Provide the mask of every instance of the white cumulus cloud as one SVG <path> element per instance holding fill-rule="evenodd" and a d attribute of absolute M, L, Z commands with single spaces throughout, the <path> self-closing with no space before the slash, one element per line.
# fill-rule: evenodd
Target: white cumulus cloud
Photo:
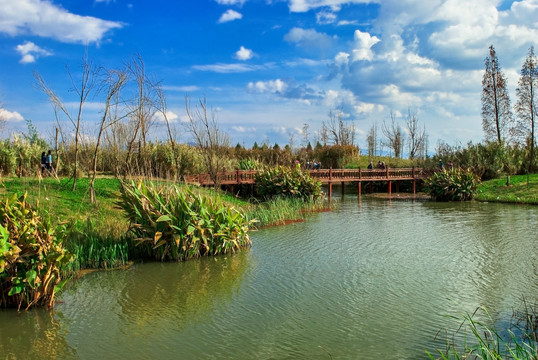
<path fill-rule="evenodd" d="M 176 123 L 179 118 L 179 115 L 170 110 L 166 112 L 166 119 L 162 112 L 158 112 L 154 113 L 154 117 L 157 121 L 165 124 L 167 119 L 169 123 Z"/>
<path fill-rule="evenodd" d="M 23 116 L 19 113 L 15 111 L 12 112 L 2 108 L 0 108 L 0 121 L 20 122 L 24 120 Z"/>
<path fill-rule="evenodd" d="M 89 16 L 83 16 L 71 13 L 61 7 L 56 5 L 49 1 L 39 0 L 0 0 L 0 32 L 10 36 L 25 35 L 34 35 L 47 38 L 52 38 L 59 41 L 70 43 L 86 43 L 99 42 L 109 30 L 123 27 L 123 23 L 105 20 Z"/>
<path fill-rule="evenodd" d="M 32 42 L 27 41 L 23 44 L 16 46 L 16 51 L 22 56 L 20 62 L 23 63 L 35 63 L 36 59 L 42 56 L 49 56 L 53 54 L 46 50 L 41 48 Z"/>
<path fill-rule="evenodd" d="M 377 36 L 372 36 L 366 32 L 362 32 L 359 30 L 355 30 L 354 37 L 356 46 L 353 50 L 353 60 L 355 61 L 362 60 L 366 60 L 370 61 L 374 58 L 374 54 L 371 48 L 381 40 Z"/>
<path fill-rule="evenodd" d="M 285 35 L 284 40 L 289 42 L 294 43 L 300 46 L 316 48 L 329 48 L 333 41 L 337 37 L 332 37 L 324 33 L 320 33 L 313 29 L 306 29 L 294 27 Z"/>
<path fill-rule="evenodd" d="M 254 55 L 253 51 L 244 47 L 245 46 L 241 46 L 239 50 L 235 53 L 235 57 L 236 59 L 245 61 L 251 59 Z"/>
<path fill-rule="evenodd" d="M 228 10 L 222 14 L 218 21 L 218 23 L 223 23 L 232 21 L 237 20 L 242 18 L 242 14 L 236 11 L 230 9 Z"/>
<path fill-rule="evenodd" d="M 261 93 L 279 93 L 281 94 L 285 92 L 288 86 L 285 82 L 280 79 L 275 79 L 277 80 L 264 81 L 250 82 L 248 85 L 248 89 L 251 91 Z"/>

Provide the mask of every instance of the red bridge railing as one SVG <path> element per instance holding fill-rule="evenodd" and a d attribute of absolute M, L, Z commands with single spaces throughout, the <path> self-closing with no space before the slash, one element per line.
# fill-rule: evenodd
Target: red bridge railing
<path fill-rule="evenodd" d="M 378 181 L 384 181 L 419 180 L 430 176 L 433 171 L 414 167 L 412 168 L 397 168 L 375 169 L 329 169 L 307 170 L 311 177 L 320 181 L 326 184 L 340 182 L 355 182 Z M 221 185 L 246 184 L 254 184 L 257 170 L 234 170 L 236 171 L 223 172 L 218 174 L 218 180 Z M 186 182 L 196 184 L 207 186 L 213 186 L 214 182 L 208 174 L 200 174 L 196 175 L 186 175 Z"/>

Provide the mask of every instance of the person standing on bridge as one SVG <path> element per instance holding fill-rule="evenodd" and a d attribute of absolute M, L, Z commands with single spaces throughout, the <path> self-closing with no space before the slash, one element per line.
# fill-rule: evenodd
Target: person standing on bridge
<path fill-rule="evenodd" d="M 367 168 L 370 170 L 373 169 L 373 163 L 371 160 Z"/>

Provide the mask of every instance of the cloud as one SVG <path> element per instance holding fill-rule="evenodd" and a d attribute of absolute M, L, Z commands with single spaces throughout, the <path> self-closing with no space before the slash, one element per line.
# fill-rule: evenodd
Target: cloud
<path fill-rule="evenodd" d="M 245 61 L 251 59 L 254 55 L 253 51 L 249 49 L 247 49 L 243 46 L 241 46 L 239 50 L 235 53 L 235 57 L 236 59 Z"/>
<path fill-rule="evenodd" d="M 49 56 L 53 54 L 48 51 L 41 48 L 32 42 L 27 41 L 23 44 L 15 46 L 17 52 L 23 56 L 19 62 L 24 64 L 29 63 L 33 63 L 41 56 Z"/>
<path fill-rule="evenodd" d="M 323 7 L 330 7 L 332 11 L 339 11 L 342 5 L 348 4 L 370 3 L 374 1 L 364 0 L 289 0 L 289 8 L 291 12 L 306 12 L 312 9 Z"/>
<path fill-rule="evenodd" d="M 230 127 L 235 131 L 241 133 L 251 133 L 256 132 L 256 128 L 254 127 L 235 126 L 234 126 Z"/>
<path fill-rule="evenodd" d="M 320 33 L 313 29 L 306 29 L 294 27 L 285 35 L 284 40 L 291 43 L 295 43 L 298 47 L 299 46 L 310 48 L 318 48 L 323 49 L 330 48 L 332 44 L 336 37 L 332 37 L 324 33 Z"/>
<path fill-rule="evenodd" d="M 333 12 L 327 11 L 321 11 L 316 14 L 316 19 L 317 23 L 321 25 L 325 25 L 335 23 L 337 19 L 337 15 Z"/>
<path fill-rule="evenodd" d="M 0 33 L 4 33 L 10 36 L 25 35 L 33 35 L 48 38 L 52 38 L 61 42 L 74 43 L 86 43 L 99 42 L 109 30 L 123 27 L 123 23 L 104 20 L 89 16 L 82 16 L 73 14 L 62 8 L 48 1 L 38 0 L 0 0 Z"/>
<path fill-rule="evenodd" d="M 162 112 L 155 112 L 154 114 L 154 118 L 160 123 L 166 123 L 166 119 L 168 120 L 169 123 L 176 123 L 179 118 L 179 115 L 178 115 L 172 111 L 170 111 L 170 110 L 166 112 L 166 118 L 165 117 Z"/>
<path fill-rule="evenodd" d="M 265 81 L 249 82 L 247 87 L 249 91 L 253 92 L 262 93 L 270 93 L 283 94 L 286 90 L 288 86 L 285 82 L 280 79 Z"/>
<path fill-rule="evenodd" d="M 203 65 L 194 65 L 193 69 L 201 71 L 207 71 L 219 73 L 240 73 L 266 69 L 267 67 L 263 65 L 250 65 L 237 63 L 233 64 L 229 64 L 217 63 L 219 64 Z"/>
<path fill-rule="evenodd" d="M 310 87 L 305 84 L 296 84 L 293 79 L 286 81 L 277 78 L 276 80 L 249 82 L 247 86 L 248 91 L 253 93 L 268 94 L 272 94 L 277 95 L 283 98 L 297 100 L 307 105 L 311 105 L 312 101 L 316 101 L 317 102 L 323 99 L 323 93 Z"/>
<path fill-rule="evenodd" d="M 179 92 L 187 92 L 185 93 L 191 92 L 198 91 L 200 88 L 197 86 L 192 85 L 188 86 L 163 86 L 163 90 Z"/>
<path fill-rule="evenodd" d="M 19 113 L 15 111 L 13 112 L 7 110 L 2 108 L 0 108 L 0 122 L 2 121 L 15 122 L 20 122 L 24 120 L 23 116 Z"/>
<path fill-rule="evenodd" d="M 223 23 L 232 21 L 237 20 L 242 18 L 242 14 L 236 11 L 230 9 L 228 10 L 222 14 L 218 21 L 218 23 Z"/>
<path fill-rule="evenodd" d="M 221 5 L 235 5 L 242 6 L 245 2 L 247 0 L 216 0 L 217 3 Z"/>
<path fill-rule="evenodd" d="M 368 33 L 359 31 L 361 30 L 356 30 L 354 34 L 355 44 L 356 45 L 353 51 L 353 61 L 364 60 L 372 61 L 374 55 L 371 49 L 374 45 L 380 41 L 379 37 L 372 36 Z"/>

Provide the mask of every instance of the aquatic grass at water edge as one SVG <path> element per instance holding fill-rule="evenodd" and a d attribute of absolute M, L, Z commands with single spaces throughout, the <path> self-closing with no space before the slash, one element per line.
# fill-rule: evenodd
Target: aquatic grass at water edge
<path fill-rule="evenodd" d="M 203 256 L 233 253 L 243 248 L 250 246 L 251 242 L 248 233 L 250 223 L 242 212 L 236 208 L 225 206 L 219 198 L 208 197 L 193 193 L 191 190 L 173 185 L 169 186 L 165 185 L 158 186 L 148 182 L 124 182 L 117 204 L 123 211 L 131 223 L 131 230 L 135 236 L 140 246 L 150 246 L 154 257 L 161 260 L 184 260 Z"/>

